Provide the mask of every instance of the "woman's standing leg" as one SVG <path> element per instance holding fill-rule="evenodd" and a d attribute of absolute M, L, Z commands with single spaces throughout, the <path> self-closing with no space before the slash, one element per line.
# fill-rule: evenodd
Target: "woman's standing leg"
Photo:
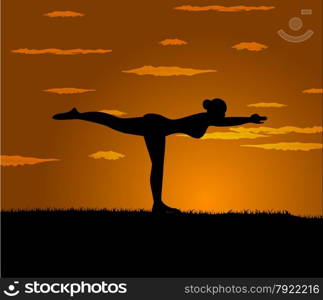
<path fill-rule="evenodd" d="M 144 136 L 146 144 L 150 157 L 152 165 L 150 179 L 151 188 L 154 202 L 152 211 L 155 212 L 169 213 L 173 213 L 180 212 L 179 210 L 169 207 L 163 203 L 162 198 L 163 177 L 164 165 L 165 148 L 166 140 L 165 136 L 161 135 L 152 135 L 148 136 Z"/>

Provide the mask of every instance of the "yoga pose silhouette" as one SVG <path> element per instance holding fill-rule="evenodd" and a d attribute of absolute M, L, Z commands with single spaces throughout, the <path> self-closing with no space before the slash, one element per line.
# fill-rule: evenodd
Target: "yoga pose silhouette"
<path fill-rule="evenodd" d="M 172 208 L 163 203 L 162 198 L 162 189 L 165 147 L 165 140 L 166 136 L 177 133 L 183 133 L 195 138 L 201 138 L 205 133 L 209 126 L 231 126 L 252 123 L 260 124 L 268 118 L 254 114 L 249 117 L 225 117 L 227 107 L 225 102 L 220 99 L 215 99 L 211 100 L 204 100 L 203 106 L 207 111 L 178 119 L 169 119 L 161 115 L 155 114 L 147 114 L 142 117 L 130 118 L 121 118 L 101 112 L 88 112 L 80 113 L 74 107 L 71 111 L 54 115 L 52 119 L 59 120 L 72 120 L 72 119 L 89 121 L 107 126 L 113 129 L 124 133 L 143 136 L 149 153 L 152 165 L 151 172 L 150 181 L 154 204 L 153 205 L 152 211 L 158 213 L 180 213 L 178 209 Z"/>

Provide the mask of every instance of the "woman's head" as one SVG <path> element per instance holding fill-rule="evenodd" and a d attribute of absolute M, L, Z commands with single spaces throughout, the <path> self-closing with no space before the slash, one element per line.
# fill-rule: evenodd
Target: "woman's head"
<path fill-rule="evenodd" d="M 213 118 L 220 119 L 225 117 L 225 115 L 227 108 L 226 103 L 221 99 L 216 98 L 212 100 L 207 99 L 203 101 L 203 106 L 207 111 L 207 113 L 211 115 Z"/>

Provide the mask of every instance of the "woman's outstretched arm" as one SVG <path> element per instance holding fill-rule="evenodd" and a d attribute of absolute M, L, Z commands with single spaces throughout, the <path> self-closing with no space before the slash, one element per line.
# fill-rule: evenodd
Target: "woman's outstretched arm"
<path fill-rule="evenodd" d="M 258 114 L 253 114 L 252 116 L 248 117 L 227 117 L 220 120 L 215 120 L 217 121 L 212 122 L 212 126 L 232 126 L 241 125 L 249 123 L 261 124 L 264 123 L 263 121 L 267 120 L 267 117 L 263 116 L 259 116 Z"/>

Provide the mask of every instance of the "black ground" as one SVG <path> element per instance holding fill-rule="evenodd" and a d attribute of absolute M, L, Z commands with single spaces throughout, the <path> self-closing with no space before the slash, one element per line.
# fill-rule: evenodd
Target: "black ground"
<path fill-rule="evenodd" d="M 70 210 L 66 211 L 35 211 L 1 212 L 2 232 L 2 276 L 7 277 L 157 277 L 294 277 L 323 277 L 322 258 L 323 249 L 322 242 L 323 218 L 301 218 L 284 213 L 234 214 L 185 214 L 178 216 L 156 216 L 144 211 L 138 212 L 88 211 Z"/>

